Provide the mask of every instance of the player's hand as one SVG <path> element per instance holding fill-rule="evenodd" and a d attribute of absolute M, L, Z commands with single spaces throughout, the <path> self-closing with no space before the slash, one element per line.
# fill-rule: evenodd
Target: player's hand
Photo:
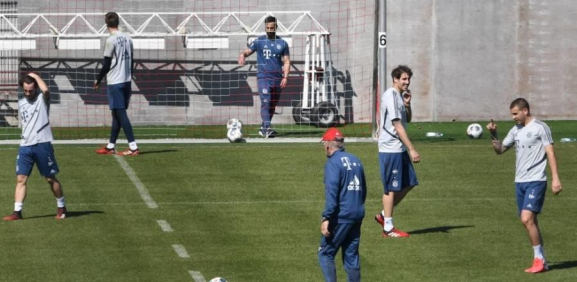
<path fill-rule="evenodd" d="M 411 102 L 412 97 L 411 92 L 411 91 L 407 89 L 403 94 L 403 100 L 405 107 L 409 107 Z"/>
<path fill-rule="evenodd" d="M 320 227 L 322 235 L 326 237 L 328 237 L 330 236 L 330 232 L 328 230 L 329 226 L 329 222 L 330 221 L 326 220 L 321 223 L 321 227 Z"/>
<path fill-rule="evenodd" d="M 411 149 L 410 151 L 410 155 L 412 159 L 413 162 L 415 163 L 419 163 L 420 161 L 420 156 L 418 152 L 417 153 L 416 149 Z"/>
<path fill-rule="evenodd" d="M 93 86 L 93 89 L 97 92 L 99 92 L 99 83 L 95 82 Z"/>
<path fill-rule="evenodd" d="M 495 123 L 494 122 L 492 118 L 488 124 L 487 124 L 486 128 L 491 132 L 496 132 L 497 130 L 497 124 Z"/>
<path fill-rule="evenodd" d="M 562 190 L 562 188 L 561 183 L 559 179 L 553 179 L 552 184 L 552 191 L 554 195 L 555 195 L 559 194 Z"/>
<path fill-rule="evenodd" d="M 238 60 L 238 64 L 241 66 L 244 66 L 245 64 L 245 58 L 244 54 L 241 53 L 239 56 Z"/>
<path fill-rule="evenodd" d="M 283 77 L 280 84 L 281 89 L 284 89 L 287 85 L 288 79 L 284 77 Z"/>

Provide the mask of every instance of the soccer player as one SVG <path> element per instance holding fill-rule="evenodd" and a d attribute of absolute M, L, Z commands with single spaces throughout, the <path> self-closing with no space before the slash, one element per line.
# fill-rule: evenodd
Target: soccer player
<path fill-rule="evenodd" d="M 131 80 L 133 64 L 133 46 L 132 39 L 126 34 L 119 30 L 119 15 L 113 12 L 110 12 L 105 15 L 105 22 L 111 35 L 107 38 L 105 47 L 103 65 L 93 86 L 95 91 L 99 91 L 99 86 L 102 79 L 107 75 L 107 95 L 111 112 L 113 118 L 109 143 L 104 147 L 96 150 L 96 154 L 116 154 L 115 144 L 121 129 L 123 129 L 129 143 L 129 149 L 118 154 L 121 155 L 130 156 L 139 155 L 140 152 L 136 143 L 132 126 L 127 114 L 126 109 L 128 108 L 131 96 Z"/>
<path fill-rule="evenodd" d="M 257 51 L 257 84 L 261 105 L 261 111 L 262 125 L 259 131 L 259 135 L 266 138 L 276 137 L 276 132 L 270 128 L 272 119 L 280 96 L 281 90 L 287 86 L 288 77 L 290 68 L 289 47 L 286 41 L 276 35 L 277 23 L 275 17 L 269 16 L 264 21 L 265 25 L 266 35 L 260 36 L 251 43 L 248 48 L 240 53 L 238 62 L 241 67 L 245 64 L 245 58 Z"/>
<path fill-rule="evenodd" d="M 411 161 L 417 164 L 420 160 L 420 156 L 408 137 L 406 130 L 406 123 L 411 121 L 412 116 L 411 103 L 411 94 L 409 88 L 412 75 L 412 71 L 408 66 L 400 65 L 392 71 L 393 86 L 387 90 L 381 95 L 380 106 L 380 125 L 378 141 L 379 151 L 379 159 L 381 176 L 384 187 L 384 193 L 382 199 L 383 211 L 375 216 L 375 220 L 383 227 L 382 237 L 409 237 L 409 234 L 395 228 L 393 224 L 393 213 L 394 209 L 414 186 L 419 184 Z"/>
<path fill-rule="evenodd" d="M 549 127 L 543 122 L 531 116 L 529 103 L 524 98 L 517 98 L 510 105 L 510 112 L 513 118 L 517 123 L 509 132 L 503 141 L 499 140 L 497 133 L 497 125 L 492 120 L 486 127 L 491 132 L 492 146 L 497 154 L 502 154 L 512 147 L 516 146 L 516 165 L 515 188 L 519 216 L 527 232 L 534 251 L 534 258 L 532 266 L 524 271 L 528 273 L 537 273 L 549 270 L 543 251 L 543 242 L 538 224 L 537 216 L 540 212 L 544 202 L 547 185 L 546 167 L 548 160 L 552 178 L 552 191 L 555 196 L 563 190 L 559 178 L 556 159 L 553 146 L 553 139 Z"/>
<path fill-rule="evenodd" d="M 344 151 L 344 136 L 335 128 L 330 128 L 322 137 L 326 154 L 328 159 L 325 165 L 325 173 L 324 178 L 326 203 L 322 216 L 320 229 L 322 234 L 318 256 L 319 263 L 326 281 L 331 282 L 337 281 L 334 258 L 340 247 L 341 249 L 344 267 L 348 275 L 348 282 L 360 282 L 360 265 L 359 250 L 361 226 L 365 213 L 364 205 L 367 191 L 363 165 L 357 157 Z"/>
<path fill-rule="evenodd" d="M 37 74 L 30 73 L 20 78 L 19 85 L 23 90 L 23 98 L 19 100 L 19 110 L 22 132 L 19 153 L 17 157 L 16 166 L 17 182 L 15 190 L 15 195 L 14 212 L 10 215 L 3 218 L 6 221 L 19 220 L 23 218 L 22 215 L 23 204 L 27 193 L 27 181 L 32 171 L 34 164 L 36 164 L 39 172 L 47 181 L 56 199 L 57 205 L 57 210 L 56 219 L 64 219 L 67 213 L 62 186 L 56 176 L 59 171 L 51 142 L 53 138 L 50 125 L 49 118 L 50 92 L 46 84 Z"/>

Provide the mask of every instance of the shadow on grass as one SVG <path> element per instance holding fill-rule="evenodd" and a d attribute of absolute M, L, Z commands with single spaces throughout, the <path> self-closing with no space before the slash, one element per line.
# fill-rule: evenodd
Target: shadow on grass
<path fill-rule="evenodd" d="M 179 150 L 173 149 L 167 149 L 163 150 L 158 150 L 146 151 L 142 151 L 138 154 L 140 155 L 149 154 L 168 153 L 172 152 L 176 152 Z"/>
<path fill-rule="evenodd" d="M 66 218 L 78 217 L 93 214 L 102 214 L 105 212 L 101 211 L 67 211 L 66 216 Z M 52 214 L 48 215 L 44 215 L 28 217 L 24 217 L 24 219 L 35 219 L 52 217 L 52 218 L 56 216 L 56 214 Z"/>
<path fill-rule="evenodd" d="M 575 261 L 568 261 L 560 262 L 553 264 L 549 264 L 549 269 L 551 270 L 558 269 L 556 270 L 565 269 L 573 268 L 577 267 L 577 261 L 573 260 Z"/>
<path fill-rule="evenodd" d="M 444 226 L 429 228 L 421 229 L 408 232 L 410 235 L 414 235 L 432 233 L 449 233 L 449 231 L 453 229 L 470 228 L 475 227 L 472 225 L 461 225 L 457 226 Z"/>

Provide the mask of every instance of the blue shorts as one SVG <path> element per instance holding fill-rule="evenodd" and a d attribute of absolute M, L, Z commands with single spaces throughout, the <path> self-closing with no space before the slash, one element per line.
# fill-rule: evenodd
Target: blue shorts
<path fill-rule="evenodd" d="M 55 176 L 59 171 L 59 169 L 54 154 L 53 146 L 50 142 L 46 142 L 28 146 L 21 146 L 17 157 L 16 166 L 16 174 L 30 176 L 34 165 L 36 164 L 41 175 L 45 177 Z"/>
<path fill-rule="evenodd" d="M 527 210 L 535 212 L 540 213 L 544 203 L 546 189 L 547 189 L 547 181 L 535 181 L 533 182 L 515 183 L 516 199 L 518 207 L 519 216 L 522 210 Z"/>
<path fill-rule="evenodd" d="M 257 84 L 261 103 L 268 103 L 274 106 L 277 104 L 280 97 L 281 90 L 280 85 L 280 81 L 278 80 L 258 79 Z"/>
<path fill-rule="evenodd" d="M 128 109 L 129 104 L 131 96 L 131 81 L 128 82 L 110 85 L 107 86 L 107 95 L 109 103 L 109 107 L 111 110 L 116 109 Z"/>
<path fill-rule="evenodd" d="M 381 176 L 384 188 L 384 194 L 388 194 L 389 191 L 397 192 L 406 188 L 415 186 L 419 184 L 417 179 L 416 174 L 407 151 L 400 153 L 379 153 L 379 160 Z"/>

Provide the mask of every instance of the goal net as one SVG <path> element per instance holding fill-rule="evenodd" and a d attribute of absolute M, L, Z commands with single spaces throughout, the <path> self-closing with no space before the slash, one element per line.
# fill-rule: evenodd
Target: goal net
<path fill-rule="evenodd" d="M 375 1 L 371 0 L 270 1 L 189 1 L 67 0 L 27 1 L 0 1 L 0 139 L 19 139 L 17 99 L 21 95 L 16 82 L 23 73 L 38 72 L 49 86 L 51 94 L 50 120 L 56 139 L 88 139 L 107 138 L 112 119 L 108 108 L 105 79 L 98 93 L 91 88 L 102 65 L 104 45 L 108 32 L 104 23 L 104 13 L 114 11 L 121 15 L 120 28 L 131 35 L 135 46 L 132 96 L 128 113 L 134 128 L 136 138 L 225 138 L 226 122 L 233 117 L 242 120 L 244 137 L 257 137 L 261 123 L 259 91 L 257 85 L 256 53 L 248 57 L 246 66 L 238 66 L 238 55 L 252 40 L 265 33 L 264 20 L 266 16 L 276 16 L 278 25 L 277 34 L 289 43 L 291 64 L 287 87 L 282 90 L 271 125 L 282 137 L 318 136 L 328 126 L 341 126 L 351 135 L 370 136 L 375 92 Z"/>

